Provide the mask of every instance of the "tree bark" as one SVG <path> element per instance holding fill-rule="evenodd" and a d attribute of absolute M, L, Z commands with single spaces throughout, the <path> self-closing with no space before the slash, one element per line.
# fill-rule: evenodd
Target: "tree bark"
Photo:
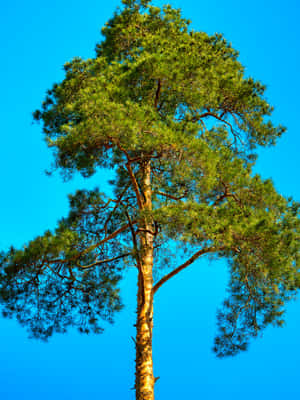
<path fill-rule="evenodd" d="M 152 319 L 153 313 L 152 290 L 152 274 L 150 271 L 146 275 L 144 271 L 144 277 L 139 273 L 138 305 L 137 310 L 137 321 L 136 326 L 137 330 L 136 339 L 136 381 L 135 385 L 136 393 L 136 400 L 154 400 L 154 378 L 153 371 L 152 348 L 152 335 L 153 323 Z M 143 279 L 146 284 L 144 288 L 141 282 Z"/>
<path fill-rule="evenodd" d="M 137 301 L 136 344 L 136 379 L 135 383 L 136 395 L 136 400 L 154 400 L 154 387 L 155 379 L 153 373 L 152 346 L 153 312 L 153 278 L 152 274 L 153 266 L 153 224 L 151 218 L 147 213 L 147 211 L 151 211 L 152 207 L 151 196 L 151 171 L 149 162 L 143 167 L 143 177 L 142 188 L 144 199 L 143 210 L 146 214 L 141 223 L 139 230 L 139 245 L 140 243 L 139 260 L 138 289 Z"/>

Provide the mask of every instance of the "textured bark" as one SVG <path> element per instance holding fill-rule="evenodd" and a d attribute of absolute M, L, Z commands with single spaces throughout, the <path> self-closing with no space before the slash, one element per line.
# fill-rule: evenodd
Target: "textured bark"
<path fill-rule="evenodd" d="M 154 385 L 155 381 L 153 373 L 152 346 L 153 312 L 153 279 L 152 275 L 153 263 L 153 235 L 152 231 L 153 227 L 152 221 L 146 216 L 141 224 L 139 232 L 140 251 L 138 283 L 137 310 L 137 319 L 136 326 L 137 330 L 136 339 L 136 380 L 135 384 L 136 394 L 136 400 L 154 400 Z M 144 178 L 142 184 L 142 188 L 144 199 L 143 209 L 150 211 L 152 207 L 151 200 L 151 178 L 150 163 L 144 167 Z"/>
<path fill-rule="evenodd" d="M 152 354 L 152 336 L 153 320 L 152 322 L 153 310 L 152 295 L 151 291 L 152 287 L 152 275 L 150 271 L 143 277 L 139 274 L 138 306 L 137 311 L 137 321 L 136 325 L 137 329 L 136 342 L 136 382 L 135 386 L 136 390 L 136 400 L 154 400 L 154 380 Z M 143 288 L 142 279 L 145 283 L 145 288 Z"/>

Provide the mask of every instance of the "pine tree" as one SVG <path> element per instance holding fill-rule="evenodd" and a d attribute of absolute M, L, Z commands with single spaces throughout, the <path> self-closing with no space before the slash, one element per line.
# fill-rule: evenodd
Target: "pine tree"
<path fill-rule="evenodd" d="M 259 146 L 272 146 L 285 130 L 283 126 L 274 126 L 270 119 L 273 109 L 264 98 L 265 86 L 245 75 L 237 53 L 221 35 L 194 31 L 178 10 L 166 5 L 161 9 L 151 5 L 149 0 L 122 0 L 123 4 L 102 29 L 103 39 L 96 47 L 96 57 L 85 60 L 75 58 L 64 66 L 65 78 L 49 90 L 40 110 L 34 112 L 34 118 L 42 123 L 47 145 L 54 150 L 54 169 L 59 169 L 66 178 L 71 178 L 77 171 L 87 178 L 103 167 L 112 169 L 112 196 L 105 195 L 100 189 L 79 191 L 69 196 L 70 214 L 61 220 L 54 232 L 49 231 L 31 241 L 21 250 L 13 248 L 1 255 L 0 296 L 4 316 L 14 316 L 29 329 L 32 337 L 46 339 L 56 332 L 65 332 L 69 326 L 76 327 L 83 333 L 102 333 L 101 319 L 112 321 L 114 313 L 122 308 L 118 286 L 129 265 L 137 268 L 136 372 L 135 387 L 137 400 L 154 400 L 154 382 L 152 355 L 153 299 L 157 291 L 174 276 L 204 255 L 228 260 L 230 273 L 229 294 L 218 314 L 219 332 L 215 340 L 214 350 L 219 357 L 232 355 L 246 349 L 250 339 L 257 336 L 268 324 L 282 325 L 285 302 L 295 295 L 300 284 L 299 265 L 299 205 L 277 193 L 271 181 L 263 179 L 253 171 Z"/>

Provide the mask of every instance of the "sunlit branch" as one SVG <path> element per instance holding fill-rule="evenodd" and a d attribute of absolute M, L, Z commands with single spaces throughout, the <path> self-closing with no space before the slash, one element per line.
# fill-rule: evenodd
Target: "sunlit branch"
<path fill-rule="evenodd" d="M 201 256 L 205 254 L 211 253 L 223 250 L 225 248 L 210 247 L 212 248 L 206 248 L 202 249 L 197 252 L 184 263 L 179 266 L 159 280 L 153 287 L 152 291 L 154 295 L 160 287 L 169 280 L 176 275 L 181 271 L 186 268 L 190 265 Z"/>

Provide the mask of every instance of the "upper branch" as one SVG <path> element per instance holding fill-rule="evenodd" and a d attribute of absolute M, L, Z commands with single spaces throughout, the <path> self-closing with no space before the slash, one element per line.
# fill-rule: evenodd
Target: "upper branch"
<path fill-rule="evenodd" d="M 243 143 L 240 136 L 235 130 L 230 122 L 223 118 L 226 113 L 227 112 L 223 112 L 221 115 L 218 115 L 210 111 L 208 111 L 204 113 L 194 117 L 192 120 L 194 122 L 198 121 L 202 121 L 202 119 L 208 117 L 212 117 L 220 121 L 229 127 L 231 132 L 234 137 L 234 139 L 238 138 L 239 139 L 241 143 Z M 236 123 L 237 123 L 237 121 L 235 115 L 232 113 L 229 114 L 232 115 Z"/>
<path fill-rule="evenodd" d="M 105 222 L 104 226 L 105 234 L 107 234 L 107 226 L 112 217 L 114 213 L 117 209 L 120 204 L 122 204 L 122 199 L 128 188 L 129 188 L 130 184 L 127 184 L 124 189 L 121 193 L 117 200 L 113 200 L 115 204 L 114 208 L 113 209 L 108 217 Z"/>
<path fill-rule="evenodd" d="M 131 253 L 125 253 L 127 254 L 122 254 L 118 256 L 112 258 L 96 261 L 95 262 L 88 265 L 82 265 L 76 264 L 77 267 L 84 269 L 88 269 L 102 264 L 112 262 L 129 256 L 133 254 Z"/>
<path fill-rule="evenodd" d="M 129 161 L 126 163 L 126 167 L 130 177 L 136 196 L 138 205 L 140 209 L 143 209 L 144 203 L 137 181 L 131 166 L 131 164 Z"/>
<path fill-rule="evenodd" d="M 158 195 L 166 197 L 177 201 L 181 200 L 186 197 L 188 191 L 186 190 L 184 194 L 181 196 L 177 197 L 167 193 L 161 192 L 159 191 L 153 193 L 156 193 Z"/>
<path fill-rule="evenodd" d="M 222 185 L 224 186 L 224 193 L 218 197 L 212 205 L 215 206 L 219 204 L 223 200 L 226 198 L 232 197 L 241 207 L 242 205 L 242 204 L 240 200 L 236 195 L 236 194 L 229 191 L 228 185 L 223 182 L 222 181 Z"/>
<path fill-rule="evenodd" d="M 73 257 L 69 259 L 64 259 L 44 260 L 43 263 L 46 264 L 61 264 L 66 263 L 72 261 L 76 262 L 80 257 L 92 251 L 98 247 L 109 241 L 125 231 L 132 226 L 132 225 L 137 223 L 136 219 L 135 221 L 131 221 L 131 224 L 128 223 L 110 234 L 98 242 L 88 247 L 82 251 L 77 254 Z M 102 262 L 98 262 L 98 264 L 100 263 Z M 112 258 L 111 260 L 108 261 L 112 261 Z M 122 257 L 117 257 L 120 258 Z M 95 265 L 97 264 L 96 262 Z M 76 265 L 79 266 L 81 265 Z"/>

